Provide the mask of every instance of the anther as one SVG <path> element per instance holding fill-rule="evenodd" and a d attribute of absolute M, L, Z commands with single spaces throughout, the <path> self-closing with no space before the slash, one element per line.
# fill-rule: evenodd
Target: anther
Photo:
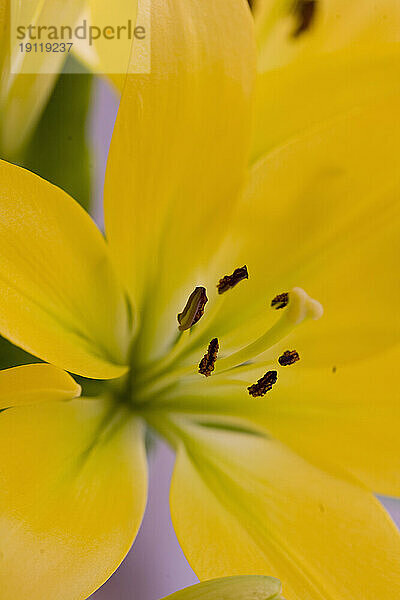
<path fill-rule="evenodd" d="M 277 295 L 274 298 L 271 302 L 271 307 L 276 309 L 276 310 L 285 308 L 288 305 L 289 301 L 289 293 L 285 292 Z"/>
<path fill-rule="evenodd" d="M 289 351 L 291 350 L 287 350 L 279 357 L 278 361 L 281 366 L 287 366 L 291 365 L 300 360 L 300 356 L 296 350 Z"/>
<path fill-rule="evenodd" d="M 189 329 L 198 322 L 204 313 L 205 306 L 208 301 L 205 287 L 196 287 L 190 296 L 182 313 L 178 314 L 177 319 L 179 323 L 179 330 L 184 331 Z"/>
<path fill-rule="evenodd" d="M 269 391 L 270 391 L 277 380 L 277 371 L 268 371 L 262 378 L 258 380 L 256 384 L 254 384 L 247 388 L 251 396 L 256 397 L 261 397 L 265 395 Z"/>
<path fill-rule="evenodd" d="M 234 287 L 240 282 L 245 279 L 248 279 L 248 273 L 247 266 L 243 266 L 243 267 L 235 269 L 232 275 L 227 275 L 221 278 L 217 286 L 218 292 L 220 294 L 222 294 Z"/>
<path fill-rule="evenodd" d="M 209 344 L 207 352 L 202 359 L 199 364 L 199 373 L 207 377 L 211 375 L 214 370 L 218 354 L 219 348 L 219 342 L 217 338 L 214 338 Z"/>
<path fill-rule="evenodd" d="M 296 27 L 292 33 L 292 37 L 297 38 L 308 30 L 309 30 L 313 23 L 315 18 L 317 6 L 317 0 L 294 0 L 293 11 L 297 21 Z"/>

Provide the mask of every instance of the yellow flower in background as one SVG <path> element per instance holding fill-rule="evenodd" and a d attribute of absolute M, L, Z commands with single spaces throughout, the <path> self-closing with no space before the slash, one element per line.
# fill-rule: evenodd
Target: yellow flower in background
<path fill-rule="evenodd" d="M 350 2 L 346 0 L 259 0 L 253 0 L 258 47 L 258 69 L 255 138 L 253 144 L 253 160 L 258 158 L 295 135 L 324 122 L 345 111 L 381 98 L 385 90 L 389 91 L 398 77 L 398 44 L 400 40 L 400 4 L 395 0 L 369 0 Z"/>
<path fill-rule="evenodd" d="M 10 53 L 10 18 L 11 3 L 15 0 L 0 0 L 0 30 L 1 34 L 0 49 L 0 147 L 1 155 L 14 158 L 23 147 L 33 130 L 44 108 L 54 86 L 58 75 L 65 61 L 65 55 L 58 53 L 40 53 L 40 60 L 44 73 L 31 74 L 17 73 L 24 70 L 22 65 L 12 67 Z M 27 23 L 62 21 L 69 23 L 79 16 L 84 4 L 84 0 L 72 0 L 67 3 L 51 0 L 44 2 L 37 0 L 18 4 L 22 22 Z M 21 55 L 21 62 L 27 56 Z"/>
<path fill-rule="evenodd" d="M 256 32 L 259 50 L 258 63 L 259 71 L 262 72 L 295 63 L 299 66 L 308 60 L 323 57 L 343 49 L 352 50 L 357 48 L 371 55 L 371 44 L 382 45 L 399 42 L 400 9 L 397 0 L 364 0 L 362 7 L 359 1 L 350 3 L 345 0 L 251 0 L 256 26 Z"/>
<path fill-rule="evenodd" d="M 251 573 L 276 576 L 284 583 L 286 600 L 373 600 L 399 592 L 400 538 L 396 527 L 373 493 L 399 496 L 398 404 L 394 396 L 399 327 L 390 303 L 400 292 L 395 274 L 398 251 L 399 129 L 396 116 L 399 99 L 398 47 L 379 43 L 329 52 L 317 72 L 318 54 L 290 69 L 268 71 L 276 85 L 262 87 L 262 74 L 257 77 L 255 132 L 251 140 L 255 58 L 253 22 L 247 4 L 239 0 L 152 0 L 152 72 L 148 75 L 128 76 L 111 145 L 105 187 L 106 241 L 89 217 L 68 195 L 25 170 L 0 162 L 0 334 L 52 365 L 26 366 L 0 375 L 0 482 L 0 575 L 2 599 L 72 600 L 86 597 L 104 581 L 124 557 L 140 525 L 146 499 L 146 464 L 143 435 L 146 422 L 171 443 L 178 455 L 170 494 L 173 522 L 186 556 L 201 579 Z M 80 390 L 71 377 L 57 369 L 104 381 L 102 394 L 95 398 L 76 398 Z M 335 93 L 329 92 L 327 70 L 333 73 Z"/>
<path fill-rule="evenodd" d="M 89 48 L 87 40 L 78 47 L 75 39 L 70 52 L 42 51 L 48 38 L 41 38 L 42 44 L 38 41 L 38 30 L 40 26 L 49 27 L 73 26 L 84 21 L 103 27 L 108 22 L 113 23 L 117 17 L 125 25 L 128 15 L 134 26 L 136 18 L 137 0 L 118 0 L 111 5 L 103 0 L 31 0 L 27 2 L 17 2 L 17 0 L 0 0 L 0 149 L 1 155 L 14 160 L 24 147 L 33 131 L 51 94 L 58 76 L 62 71 L 67 59 L 70 54 L 78 58 L 91 70 L 99 74 L 108 73 L 107 64 L 117 65 L 124 60 L 122 56 L 129 55 L 131 41 L 127 41 L 128 46 L 122 42 L 110 46 L 109 40 L 95 39 Z M 11 57 L 10 22 L 23 24 L 25 32 L 28 24 L 34 26 L 33 39 L 27 38 L 23 41 L 39 45 L 39 50 L 34 49 L 30 52 L 21 52 L 16 47 Z M 34 60 L 35 69 L 31 66 L 27 68 L 26 63 Z M 122 76 L 114 75 L 115 82 L 122 80 Z M 114 49 L 120 50 L 121 56 L 115 56 Z M 11 9 L 15 11 L 12 22 L 10 13 Z M 18 45 L 19 38 L 11 40 Z M 88 47 L 91 52 L 88 56 Z"/>

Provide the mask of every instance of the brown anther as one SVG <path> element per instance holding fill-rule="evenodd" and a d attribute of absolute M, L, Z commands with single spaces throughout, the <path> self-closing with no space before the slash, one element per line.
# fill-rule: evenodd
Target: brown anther
<path fill-rule="evenodd" d="M 209 343 L 208 349 L 206 353 L 202 359 L 199 364 L 199 373 L 207 377 L 211 375 L 214 370 L 218 354 L 219 348 L 219 342 L 217 338 L 215 338 Z"/>
<path fill-rule="evenodd" d="M 288 305 L 289 301 L 289 293 L 285 292 L 277 295 L 274 298 L 271 302 L 271 307 L 276 309 L 276 310 L 285 308 Z"/>
<path fill-rule="evenodd" d="M 262 378 L 257 381 L 257 383 L 247 388 L 251 396 L 256 397 L 261 397 L 265 395 L 269 391 L 270 391 L 277 380 L 277 371 L 268 371 Z"/>
<path fill-rule="evenodd" d="M 287 350 L 279 357 L 278 361 L 281 366 L 287 366 L 291 365 L 300 360 L 300 356 L 296 350 L 289 351 L 291 350 Z"/>
<path fill-rule="evenodd" d="M 205 287 L 196 287 L 190 296 L 182 313 L 178 314 L 177 319 L 179 323 L 179 330 L 184 331 L 189 329 L 198 322 L 204 313 L 205 306 L 208 301 Z"/>
<path fill-rule="evenodd" d="M 218 292 L 220 294 L 222 294 L 234 287 L 240 282 L 245 279 L 248 279 L 248 273 L 247 266 L 243 266 L 243 267 L 235 269 L 232 275 L 227 275 L 221 278 L 217 286 Z"/>
<path fill-rule="evenodd" d="M 297 38 L 308 30 L 309 30 L 313 23 L 314 22 L 317 8 L 317 0 L 294 0 L 293 8 L 293 12 L 296 18 L 297 22 L 295 29 L 292 33 L 292 37 Z"/>

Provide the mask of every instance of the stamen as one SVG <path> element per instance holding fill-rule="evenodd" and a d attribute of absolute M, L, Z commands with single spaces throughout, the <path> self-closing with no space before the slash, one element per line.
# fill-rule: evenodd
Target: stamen
<path fill-rule="evenodd" d="M 293 8 L 293 11 L 297 20 L 297 24 L 296 27 L 292 33 L 292 37 L 297 38 L 308 30 L 312 25 L 315 18 L 317 6 L 317 0 L 295 0 Z"/>
<path fill-rule="evenodd" d="M 199 373 L 208 377 L 211 375 L 214 370 L 218 354 L 219 348 L 219 342 L 217 338 L 214 338 L 209 344 L 207 352 L 202 359 L 199 365 Z"/>
<path fill-rule="evenodd" d="M 248 279 L 248 272 L 246 264 L 245 266 L 236 269 L 231 275 L 227 275 L 221 278 L 217 286 L 218 292 L 220 294 L 222 294 L 234 287 L 240 282 L 245 279 Z"/>
<path fill-rule="evenodd" d="M 240 366 L 251 365 L 257 366 L 256 358 L 269 350 L 271 354 L 264 358 L 263 362 L 271 362 L 275 353 L 272 348 L 293 332 L 296 327 L 307 319 L 319 319 L 324 312 L 321 304 L 308 296 L 304 290 L 296 287 L 289 292 L 289 302 L 286 309 L 271 327 L 255 340 L 247 345 L 225 357 L 216 359 L 219 348 L 219 342 L 217 338 L 213 339 L 209 346 L 206 354 L 198 365 L 190 364 L 171 370 L 168 365 L 163 365 L 163 370 L 158 372 L 159 382 L 164 390 L 171 384 L 175 384 L 178 378 L 183 380 L 187 375 L 189 379 L 197 377 L 196 370 L 208 377 L 212 373 L 215 384 L 226 382 L 230 378 L 221 380 L 219 376 Z M 189 307 L 192 314 L 197 316 L 199 311 L 199 298 L 203 300 L 200 312 L 204 313 L 204 305 L 207 300 L 204 288 L 197 288 L 192 294 L 185 309 L 185 317 L 179 314 L 181 328 L 196 320 L 188 317 Z M 269 371 L 261 380 L 249 388 L 249 394 L 262 395 L 267 392 L 276 381 L 277 371 Z M 147 397 L 154 393 L 154 388 L 147 389 Z M 237 385 L 244 385 L 240 380 L 231 380 Z M 196 304 L 196 310 L 192 307 Z"/>
<path fill-rule="evenodd" d="M 296 350 L 289 351 L 291 350 L 287 350 L 279 357 L 278 361 L 281 366 L 287 366 L 291 365 L 300 360 L 300 356 Z"/>
<path fill-rule="evenodd" d="M 282 309 L 286 307 L 289 301 L 289 295 L 287 292 L 279 294 L 271 301 L 271 307 L 276 309 L 277 310 Z"/>
<path fill-rule="evenodd" d="M 204 313 L 205 306 L 208 301 L 205 287 L 196 287 L 190 296 L 182 313 L 178 314 L 177 319 L 179 323 L 179 330 L 184 331 L 190 329 L 193 325 L 197 323 Z"/>
<path fill-rule="evenodd" d="M 256 397 L 261 397 L 265 395 L 269 391 L 270 391 L 277 380 L 277 371 L 268 371 L 262 378 L 258 380 L 256 384 L 254 384 L 247 388 L 251 396 Z"/>
<path fill-rule="evenodd" d="M 303 289 L 297 287 L 290 290 L 288 306 L 280 318 L 273 326 L 257 339 L 248 345 L 227 357 L 220 359 L 216 367 L 216 371 L 221 372 L 225 371 L 254 358 L 266 351 L 291 333 L 293 329 L 307 319 L 317 320 L 323 315 L 323 307 L 319 302 L 311 298 Z"/>

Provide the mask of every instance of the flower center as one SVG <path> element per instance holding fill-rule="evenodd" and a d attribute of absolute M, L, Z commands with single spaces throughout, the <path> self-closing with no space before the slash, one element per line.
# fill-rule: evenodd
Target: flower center
<path fill-rule="evenodd" d="M 266 362 L 265 356 L 268 351 L 273 352 L 275 345 L 285 339 L 302 323 L 308 320 L 318 320 L 323 314 L 322 305 L 306 293 L 302 288 L 296 287 L 289 291 L 280 293 L 269 302 L 271 309 L 281 313 L 277 321 L 257 338 L 246 345 L 229 353 L 224 350 L 224 340 L 214 337 L 209 343 L 205 352 L 195 345 L 192 350 L 192 355 L 197 354 L 197 361 L 187 365 L 187 354 L 183 338 L 191 334 L 195 325 L 202 319 L 207 319 L 206 304 L 208 299 L 205 287 L 196 287 L 190 295 L 182 312 L 177 315 L 178 325 L 178 335 L 174 346 L 169 354 L 145 370 L 143 374 L 133 373 L 135 405 L 145 407 L 155 398 L 159 399 L 171 393 L 179 395 L 179 386 L 196 385 L 203 376 L 210 381 L 209 392 L 226 383 L 231 385 L 237 372 L 253 371 L 257 368 L 270 367 L 255 383 L 250 385 L 236 380 L 235 384 L 242 385 L 252 397 L 261 397 L 268 393 L 278 382 L 278 370 L 293 365 L 301 359 L 296 349 L 287 349 Z M 244 266 L 234 270 L 232 274 L 223 276 L 217 284 L 218 295 L 235 293 L 235 287 L 249 277 L 248 268 Z"/>

